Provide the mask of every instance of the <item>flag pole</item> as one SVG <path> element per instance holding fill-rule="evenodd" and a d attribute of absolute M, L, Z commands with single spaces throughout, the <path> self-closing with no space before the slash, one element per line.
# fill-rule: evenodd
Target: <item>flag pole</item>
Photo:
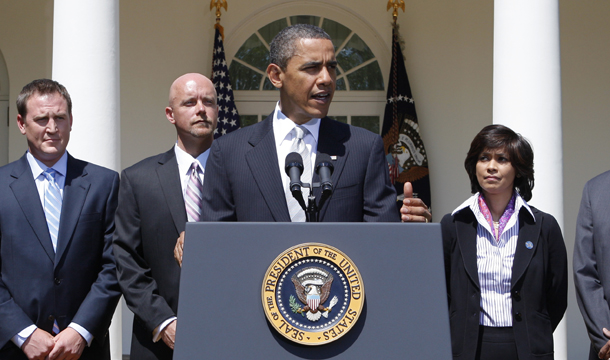
<path fill-rule="evenodd" d="M 228 12 L 228 7 L 227 0 L 211 0 L 210 5 L 210 11 L 212 11 L 215 6 L 216 10 L 216 20 L 215 29 L 219 29 L 221 35 L 224 41 L 224 30 L 222 26 L 220 25 L 221 17 L 221 8 L 224 8 L 226 12 L 227 10 Z"/>
<path fill-rule="evenodd" d="M 404 0 L 389 0 L 387 6 L 387 10 L 389 10 L 393 7 L 393 14 L 392 12 L 393 18 L 393 20 L 394 26 L 397 22 L 398 12 L 398 8 L 401 8 L 405 13 L 405 5 Z"/>

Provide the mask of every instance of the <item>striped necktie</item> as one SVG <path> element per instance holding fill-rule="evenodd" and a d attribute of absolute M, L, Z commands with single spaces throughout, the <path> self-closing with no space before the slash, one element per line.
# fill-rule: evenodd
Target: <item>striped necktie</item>
<path fill-rule="evenodd" d="M 189 222 L 196 222 L 200 220 L 201 216 L 202 192 L 202 184 L 200 180 L 199 173 L 199 165 L 195 160 L 190 167 L 191 172 L 187 185 L 185 193 L 185 201 L 187 216 Z"/>
<path fill-rule="evenodd" d="M 308 132 L 309 131 L 305 128 L 297 126 L 292 130 L 293 140 L 291 145 L 290 152 L 297 152 L 302 156 L 304 169 L 301 178 L 301 183 L 311 183 L 312 176 L 311 173 L 311 162 L 309 150 L 307 148 L 304 139 Z M 304 211 L 296 199 L 292 195 L 288 187 L 286 190 L 286 195 L 288 208 L 292 222 L 306 222 L 306 217 Z M 307 203 L 307 196 L 309 195 L 309 191 L 307 188 L 303 188 L 302 190 L 304 199 Z"/>
<path fill-rule="evenodd" d="M 57 171 L 52 168 L 47 168 L 43 174 L 47 180 L 47 185 L 44 196 L 44 210 L 47 223 L 54 250 L 56 252 L 59 226 L 62 206 L 62 198 L 60 190 L 56 180 Z"/>
<path fill-rule="evenodd" d="M 47 168 L 43 174 L 47 180 L 47 185 L 44 196 L 44 210 L 49 232 L 52 242 L 54 251 L 56 251 L 62 204 L 62 198 L 60 190 L 56 180 L 56 176 L 58 173 L 52 168 Z M 56 319 L 53 324 L 53 334 L 59 334 L 60 330 Z"/>

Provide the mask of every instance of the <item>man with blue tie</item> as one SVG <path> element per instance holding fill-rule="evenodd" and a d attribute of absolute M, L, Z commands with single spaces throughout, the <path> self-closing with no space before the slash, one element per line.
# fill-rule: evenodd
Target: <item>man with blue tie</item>
<path fill-rule="evenodd" d="M 118 173 L 74 158 L 66 152 L 73 120 L 71 99 L 65 87 L 53 80 L 39 79 L 26 85 L 17 98 L 18 128 L 27 139 L 28 151 L 18 160 L 0 168 L 0 359 L 110 359 L 108 333 L 110 322 L 120 296 L 112 247 L 112 238 L 119 183 Z"/>

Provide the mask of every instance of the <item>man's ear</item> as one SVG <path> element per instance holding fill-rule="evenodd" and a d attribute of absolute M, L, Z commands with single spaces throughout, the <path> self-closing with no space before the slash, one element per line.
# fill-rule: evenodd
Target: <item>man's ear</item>
<path fill-rule="evenodd" d="M 282 70 L 278 65 L 274 64 L 270 64 L 267 68 L 267 75 L 270 81 L 273 85 L 274 87 L 278 88 L 278 89 L 282 87 L 284 74 Z"/>
<path fill-rule="evenodd" d="M 173 109 L 169 106 L 165 108 L 165 111 L 166 117 L 170 123 L 175 124 L 175 120 L 173 116 Z"/>
<path fill-rule="evenodd" d="M 26 134 L 25 127 L 25 120 L 21 115 L 17 115 L 17 121 L 19 129 L 22 135 L 24 135 Z"/>

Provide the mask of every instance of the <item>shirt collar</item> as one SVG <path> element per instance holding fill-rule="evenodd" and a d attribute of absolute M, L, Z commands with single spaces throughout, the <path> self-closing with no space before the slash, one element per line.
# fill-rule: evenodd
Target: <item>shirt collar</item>
<path fill-rule="evenodd" d="M 205 173 L 205 166 L 210 153 L 210 149 L 208 149 L 201 154 L 196 158 L 194 158 L 189 154 L 178 146 L 177 142 L 174 147 L 177 163 L 178 161 L 179 173 L 182 175 L 187 175 L 193 161 L 197 161 L 201 170 L 204 175 Z"/>
<path fill-rule="evenodd" d="M 477 193 L 473 195 L 457 207 L 451 214 L 452 216 L 462 210 L 466 208 L 470 208 L 475 214 L 479 210 L 474 211 L 475 207 L 478 209 L 478 199 L 481 193 Z M 519 193 L 515 191 L 516 198 L 515 201 L 515 214 L 519 214 L 521 207 L 524 207 L 530 214 L 535 223 L 535 218 L 533 213 L 531 209 L 525 200 L 521 197 Z"/>
<path fill-rule="evenodd" d="M 42 175 L 42 173 L 48 169 L 49 167 L 33 156 L 28 150 L 26 154 L 27 159 L 34 178 L 35 179 Z M 67 172 L 67 152 L 65 152 L 56 163 L 51 166 L 56 172 L 65 177 Z"/>
<path fill-rule="evenodd" d="M 286 139 L 293 128 L 297 126 L 294 122 L 285 115 L 281 110 L 279 100 L 275 108 L 274 112 L 273 121 L 273 127 L 275 134 L 276 146 L 278 146 Z M 311 120 L 301 126 L 305 127 L 313 137 L 317 145 L 319 134 L 320 122 L 321 118 L 312 118 Z"/>

